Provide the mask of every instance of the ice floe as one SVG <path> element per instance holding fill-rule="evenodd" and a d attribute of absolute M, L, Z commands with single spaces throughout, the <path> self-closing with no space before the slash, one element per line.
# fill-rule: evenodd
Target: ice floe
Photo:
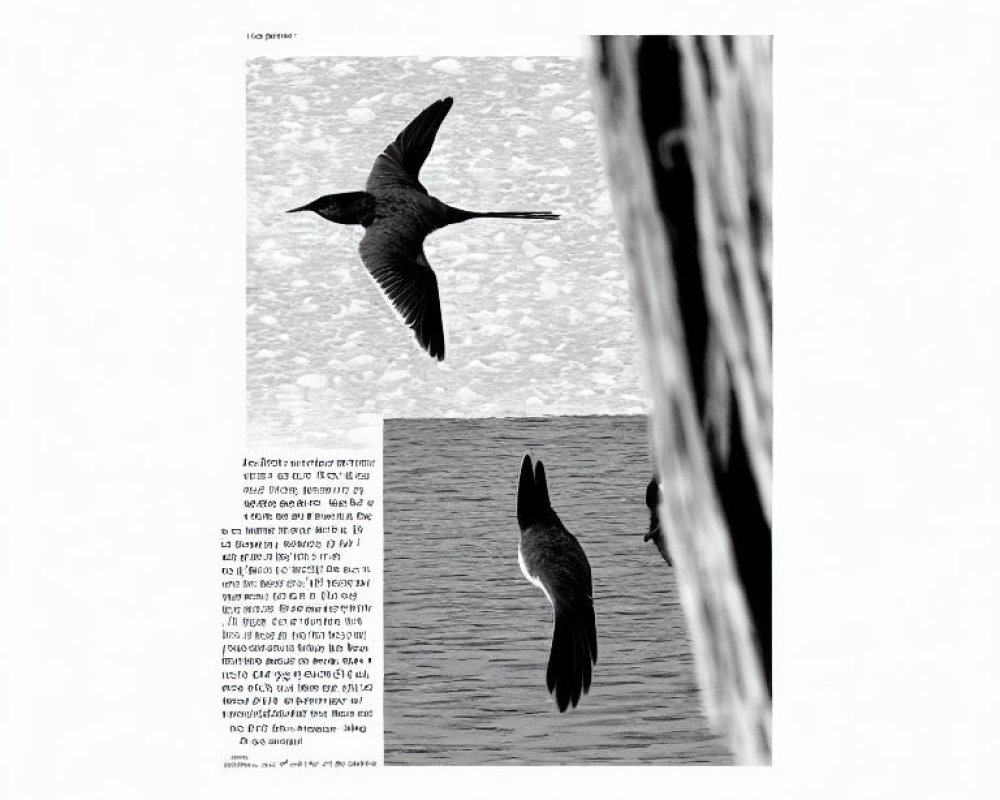
<path fill-rule="evenodd" d="M 527 257 L 531 258 L 543 252 L 535 243 L 530 240 L 525 240 L 522 245 L 522 250 Z"/>
<path fill-rule="evenodd" d="M 462 404 L 468 404 L 473 403 L 481 399 L 480 395 L 467 386 L 462 386 L 455 394 L 455 399 Z"/>
<path fill-rule="evenodd" d="M 559 284 L 553 281 L 542 281 L 539 287 L 539 295 L 544 299 L 552 299 L 557 297 L 560 293 L 560 288 Z"/>
<path fill-rule="evenodd" d="M 438 61 L 431 65 L 431 69 L 447 74 L 454 75 L 462 74 L 464 70 L 461 64 L 455 58 L 446 58 Z"/>
<path fill-rule="evenodd" d="M 303 391 L 300 387 L 293 384 L 283 383 L 278 386 L 275 393 L 277 398 L 281 400 L 290 399 L 300 399 L 303 395 Z"/>
<path fill-rule="evenodd" d="M 371 107 L 354 107 L 347 109 L 347 116 L 352 123 L 358 124 L 371 122 L 376 119 L 376 113 Z"/>
<path fill-rule="evenodd" d="M 521 354 L 515 351 L 498 351 L 485 356 L 486 361 L 493 365 L 511 366 L 517 363 L 521 360 Z"/>
<path fill-rule="evenodd" d="M 339 61 L 330 66 L 330 72 L 333 76 L 340 77 L 344 77 L 356 74 L 357 71 L 353 63 L 346 61 Z"/>
<path fill-rule="evenodd" d="M 376 363 L 376 360 L 374 356 L 370 354 L 360 354 L 348 360 L 347 364 L 353 367 L 362 366 Z"/>
<path fill-rule="evenodd" d="M 326 387 L 328 383 L 328 379 L 327 376 L 320 374 L 307 374 L 299 377 L 296 382 L 300 386 L 311 389 L 320 389 Z"/>

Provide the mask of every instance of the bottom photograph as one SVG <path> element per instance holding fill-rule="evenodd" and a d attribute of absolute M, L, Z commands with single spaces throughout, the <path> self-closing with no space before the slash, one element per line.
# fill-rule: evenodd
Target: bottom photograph
<path fill-rule="evenodd" d="M 645 415 L 482 419 L 386 419 L 384 428 L 385 765 L 444 765 L 729 764 L 733 761 L 723 740 L 710 730 L 697 683 L 692 652 L 668 554 L 657 529 L 653 478 Z"/>

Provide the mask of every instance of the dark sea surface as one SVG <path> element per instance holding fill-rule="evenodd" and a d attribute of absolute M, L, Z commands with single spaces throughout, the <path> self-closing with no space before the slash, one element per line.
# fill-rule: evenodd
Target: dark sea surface
<path fill-rule="evenodd" d="M 386 420 L 384 428 L 385 566 L 385 764 L 731 764 L 725 743 L 708 729 L 695 676 L 691 650 L 672 572 L 651 543 L 642 541 L 649 524 L 644 498 L 651 471 L 644 416 Z M 553 614 L 542 592 L 523 578 L 517 560 L 516 486 L 521 457 L 527 452 L 545 462 L 552 505 L 586 551 L 592 568 L 600 656 L 590 693 L 562 715 L 544 686 Z"/>

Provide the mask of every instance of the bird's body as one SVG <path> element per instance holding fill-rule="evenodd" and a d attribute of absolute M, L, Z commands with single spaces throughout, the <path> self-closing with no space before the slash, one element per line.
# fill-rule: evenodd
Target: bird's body
<path fill-rule="evenodd" d="M 359 247 L 363 264 L 398 315 L 413 330 L 419 344 L 433 357 L 444 360 L 445 342 L 437 279 L 424 254 L 423 243 L 428 234 L 445 226 L 472 219 L 490 217 L 541 220 L 559 219 L 557 215 L 546 212 L 470 212 L 450 206 L 430 195 L 419 180 L 419 172 L 433 145 L 437 132 L 453 103 L 452 97 L 434 103 L 419 114 L 377 158 L 367 180 L 364 191 L 327 195 L 292 211 L 312 211 L 333 222 L 362 225 L 366 230 Z"/>
<path fill-rule="evenodd" d="M 653 541 L 667 565 L 672 566 L 672 560 L 667 546 L 666 537 L 660 522 L 658 509 L 661 492 L 655 475 L 647 486 L 646 497 L 646 504 L 650 513 L 649 531 L 644 536 L 644 541 Z"/>
<path fill-rule="evenodd" d="M 576 538 L 567 530 L 551 507 L 543 463 L 538 461 L 533 471 L 530 456 L 524 455 L 520 472 L 517 501 L 517 515 L 520 534 L 518 549 L 519 564 L 525 577 L 542 590 L 553 607 L 554 619 L 552 645 L 546 673 L 547 688 L 555 695 L 560 711 L 577 704 L 581 696 L 589 691 L 598 653 L 591 570 L 585 553 Z"/>

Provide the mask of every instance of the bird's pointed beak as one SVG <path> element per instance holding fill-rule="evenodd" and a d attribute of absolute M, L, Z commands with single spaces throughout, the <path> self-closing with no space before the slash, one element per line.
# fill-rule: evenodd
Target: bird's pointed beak
<path fill-rule="evenodd" d="M 291 213 L 303 211 L 311 210 L 310 206 L 313 204 L 307 204 L 307 205 L 289 210 L 285 213 Z"/>

